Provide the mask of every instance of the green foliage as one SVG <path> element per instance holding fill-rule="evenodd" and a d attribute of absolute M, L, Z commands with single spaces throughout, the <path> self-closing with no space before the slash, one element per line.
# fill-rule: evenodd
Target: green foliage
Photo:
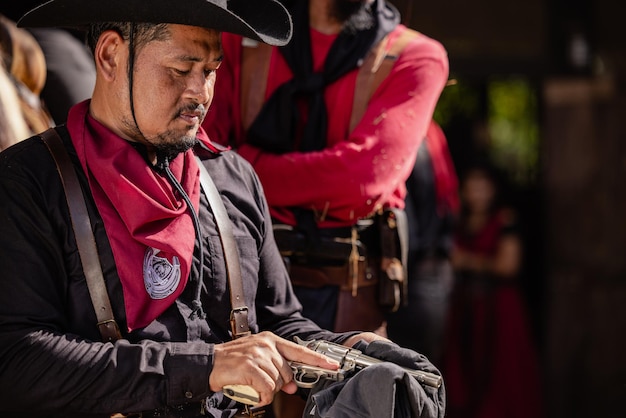
<path fill-rule="evenodd" d="M 443 127 L 447 126 L 451 123 L 454 116 L 461 116 L 465 118 L 470 119 L 478 117 L 480 109 L 478 95 L 478 93 L 474 87 L 469 84 L 461 82 L 454 78 L 451 78 L 451 82 L 444 89 L 437 104 L 434 114 L 434 119 Z"/>
<path fill-rule="evenodd" d="M 512 180 L 522 186 L 536 182 L 539 166 L 539 134 L 537 94 L 534 84 L 525 76 L 506 76 L 492 77 L 477 83 L 456 77 L 452 78 L 453 82 L 445 88 L 441 95 L 433 117 L 445 130 L 460 119 L 474 121 L 474 126 L 486 125 L 487 139 L 474 137 L 481 131 L 467 132 L 467 139 L 473 141 L 474 149 L 479 152 L 485 151 L 497 166 L 506 171 Z"/>
<path fill-rule="evenodd" d="M 488 111 L 488 129 L 490 137 L 490 144 L 489 151 L 492 158 L 497 165 L 507 170 L 515 182 L 522 184 L 527 184 L 536 180 L 538 169 L 539 128 L 537 120 L 537 100 L 536 93 L 532 85 L 528 80 L 521 77 L 511 77 L 504 79 L 495 79 L 488 82 L 487 89 Z"/>

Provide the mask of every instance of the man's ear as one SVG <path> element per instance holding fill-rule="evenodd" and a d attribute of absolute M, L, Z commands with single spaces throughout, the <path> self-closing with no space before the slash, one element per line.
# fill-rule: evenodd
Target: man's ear
<path fill-rule="evenodd" d="M 108 81 L 114 81 L 118 72 L 123 69 L 122 64 L 126 47 L 124 41 L 119 33 L 113 30 L 109 30 L 102 33 L 99 38 L 94 53 L 95 62 L 100 74 Z"/>

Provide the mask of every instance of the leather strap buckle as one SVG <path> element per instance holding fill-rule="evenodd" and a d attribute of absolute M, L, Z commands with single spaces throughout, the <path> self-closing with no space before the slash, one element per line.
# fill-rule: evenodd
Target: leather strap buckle
<path fill-rule="evenodd" d="M 98 322 L 97 325 L 102 336 L 104 342 L 113 342 L 122 338 L 119 326 L 114 319 L 109 319 L 102 321 Z"/>
<path fill-rule="evenodd" d="M 251 333 L 249 328 L 248 315 L 248 309 L 247 305 L 242 307 L 238 307 L 231 310 L 230 319 L 231 326 L 231 330 L 233 334 L 233 338 L 238 338 L 252 334 Z"/>

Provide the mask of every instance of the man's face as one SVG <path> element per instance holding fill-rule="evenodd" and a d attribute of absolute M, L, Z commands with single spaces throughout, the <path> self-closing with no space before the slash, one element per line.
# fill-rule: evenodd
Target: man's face
<path fill-rule="evenodd" d="M 169 155 L 174 155 L 193 146 L 198 129 L 205 116 L 213 96 L 216 73 L 222 58 L 222 50 L 219 32 L 196 27 L 177 25 L 169 25 L 170 35 L 167 39 L 148 42 L 136 52 L 133 88 L 134 109 L 137 124 L 136 126 L 129 107 L 123 118 L 124 130 L 133 138 Z"/>

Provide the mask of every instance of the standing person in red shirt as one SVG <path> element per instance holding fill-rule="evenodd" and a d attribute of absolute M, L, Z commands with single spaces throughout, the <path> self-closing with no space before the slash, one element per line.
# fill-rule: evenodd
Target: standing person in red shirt
<path fill-rule="evenodd" d="M 331 329 L 365 329 L 385 334 L 384 311 L 379 305 L 377 288 L 378 269 L 373 260 L 380 251 L 376 228 L 376 214 L 387 208 L 404 208 L 405 182 L 414 165 L 416 153 L 429 125 L 436 103 L 448 77 L 448 61 L 446 52 L 440 43 L 401 24 L 399 12 L 385 0 L 315 0 L 303 1 L 283 0 L 294 20 L 294 37 L 287 46 L 271 48 L 238 36 L 223 35 L 225 58 L 216 82 L 214 105 L 203 124 L 212 140 L 231 145 L 252 164 L 259 176 L 269 202 L 278 244 L 290 268 L 291 278 L 306 316 Z"/>

